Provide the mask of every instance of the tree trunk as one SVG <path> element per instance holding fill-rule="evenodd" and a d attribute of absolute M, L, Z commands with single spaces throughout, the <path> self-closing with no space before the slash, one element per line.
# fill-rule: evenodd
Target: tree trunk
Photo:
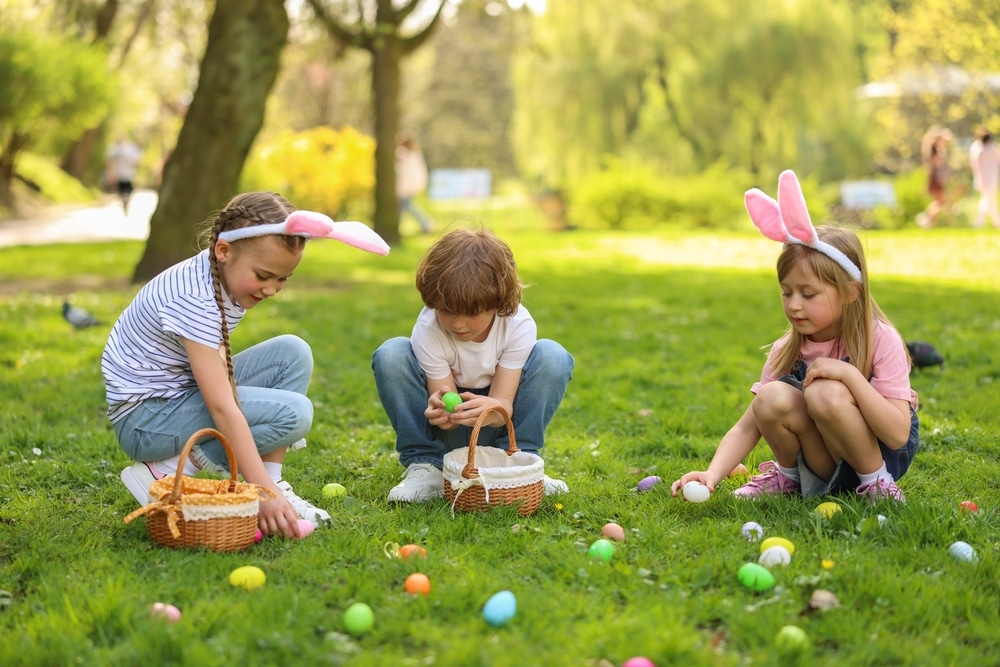
<path fill-rule="evenodd" d="M 266 101 L 279 69 L 281 51 L 286 42 L 289 23 L 283 0 L 217 0 L 211 21 L 205 55 L 200 68 L 199 83 L 180 133 L 176 148 L 165 166 L 158 205 L 150 222 L 150 234 L 142 257 L 133 274 L 133 283 L 143 282 L 191 254 L 203 221 L 225 205 L 237 192 L 238 179 L 249 150 L 263 122 Z"/>
<path fill-rule="evenodd" d="M 375 231 L 384 238 L 390 246 L 398 245 L 401 238 L 399 230 L 399 205 L 396 196 L 395 156 L 396 136 L 398 128 L 398 104 L 400 89 L 400 64 L 402 57 L 402 44 L 394 35 L 377 38 L 372 53 L 372 86 L 375 111 L 375 135 L 376 140 L 375 163 L 375 204 L 373 226 Z"/>

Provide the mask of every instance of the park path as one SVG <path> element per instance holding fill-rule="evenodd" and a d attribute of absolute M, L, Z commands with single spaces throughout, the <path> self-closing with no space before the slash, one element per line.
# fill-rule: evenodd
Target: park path
<path fill-rule="evenodd" d="M 26 220 L 0 220 L 0 248 L 23 245 L 39 245 L 72 242 L 90 242 L 120 240 L 146 240 L 149 232 L 149 221 L 157 203 L 157 192 L 150 190 L 137 190 L 133 193 L 127 217 L 116 197 L 110 197 L 95 206 L 62 209 L 40 217 Z"/>

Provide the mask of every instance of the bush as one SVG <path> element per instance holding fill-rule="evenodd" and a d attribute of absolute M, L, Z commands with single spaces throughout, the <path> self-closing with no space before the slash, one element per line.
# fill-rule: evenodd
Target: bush
<path fill-rule="evenodd" d="M 280 192 L 299 208 L 322 212 L 336 219 L 364 218 L 370 215 L 374 178 L 374 160 L 375 140 L 350 127 L 345 127 L 339 131 L 325 126 L 299 132 L 285 131 L 255 146 L 245 165 L 241 178 L 241 190 L 270 190 Z"/>
<path fill-rule="evenodd" d="M 688 228 L 732 228 L 746 221 L 741 193 L 752 185 L 752 178 L 723 164 L 717 164 L 698 174 L 682 175 L 658 174 L 648 167 L 614 159 L 609 161 L 606 168 L 582 180 L 570 193 L 568 218 L 572 224 L 581 228 L 623 230 L 649 229 L 667 224 Z"/>

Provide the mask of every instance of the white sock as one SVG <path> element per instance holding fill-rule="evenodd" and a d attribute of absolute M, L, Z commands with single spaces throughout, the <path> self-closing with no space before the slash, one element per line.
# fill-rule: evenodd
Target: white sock
<path fill-rule="evenodd" d="M 265 461 L 263 464 L 266 470 L 271 477 L 272 481 L 277 482 L 282 480 L 282 472 L 283 464 L 274 462 L 269 462 Z"/>
<path fill-rule="evenodd" d="M 157 469 L 165 474 L 175 474 L 177 471 L 177 467 L 180 461 L 180 455 L 168 458 L 161 461 L 155 462 Z M 188 457 L 185 461 L 183 475 L 194 476 L 201 470 Z"/>
<path fill-rule="evenodd" d="M 879 479 L 885 480 L 887 482 L 894 482 L 893 478 L 887 471 L 884 461 L 880 468 L 874 472 L 865 474 L 857 473 L 862 486 L 872 483 Z"/>
<path fill-rule="evenodd" d="M 797 467 L 787 468 L 782 466 L 776 462 L 777 467 L 780 472 L 786 477 L 791 479 L 797 482 L 800 481 L 799 471 Z"/>

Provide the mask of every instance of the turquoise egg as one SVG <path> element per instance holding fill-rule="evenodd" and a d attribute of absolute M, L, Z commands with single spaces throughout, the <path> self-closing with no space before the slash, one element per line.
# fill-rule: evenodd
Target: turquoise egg
<path fill-rule="evenodd" d="M 514 594 L 510 590 L 505 590 L 495 594 L 489 598 L 483 608 L 483 619 L 492 626 L 497 627 L 503 626 L 515 616 L 517 604 Z"/>

